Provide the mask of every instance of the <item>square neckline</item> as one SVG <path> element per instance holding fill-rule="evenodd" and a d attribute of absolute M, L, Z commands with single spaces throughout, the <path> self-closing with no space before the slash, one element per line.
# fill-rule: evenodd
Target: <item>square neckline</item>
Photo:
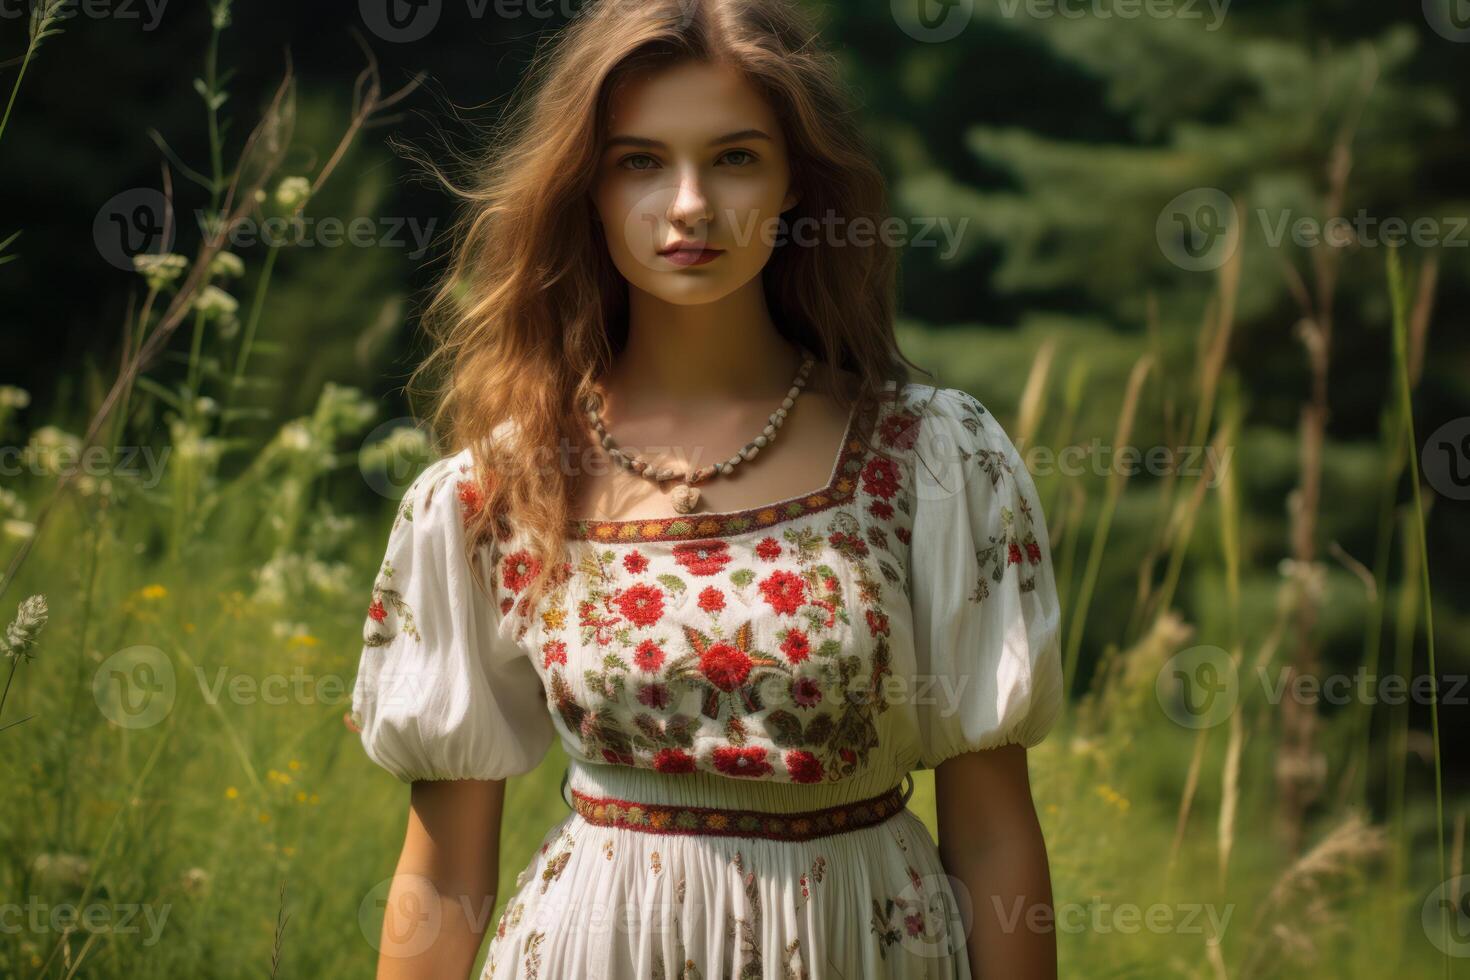
<path fill-rule="evenodd" d="M 859 397 L 850 409 L 842 440 L 834 455 L 834 462 L 828 479 L 822 487 L 776 501 L 736 510 L 650 518 L 604 519 L 573 518 L 568 521 L 568 539 L 606 543 L 676 541 L 733 536 L 763 529 L 827 509 L 850 499 L 855 494 L 858 471 L 867 448 L 866 439 L 859 439 L 860 429 L 865 437 L 871 438 L 878 399 Z M 887 380 L 882 388 L 884 392 L 891 390 L 895 383 Z"/>

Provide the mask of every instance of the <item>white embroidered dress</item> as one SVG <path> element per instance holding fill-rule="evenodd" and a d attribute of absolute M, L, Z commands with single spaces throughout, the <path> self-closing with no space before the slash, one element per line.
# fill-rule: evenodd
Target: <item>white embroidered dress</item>
<path fill-rule="evenodd" d="M 574 523 L 567 532 L 574 549 L 557 588 L 532 609 L 518 594 L 535 568 L 517 533 L 480 552 L 494 573 L 490 600 L 477 592 L 460 548 L 466 509 L 478 506 L 468 451 L 434 462 L 414 481 L 402 503 L 374 590 L 352 705 L 367 755 L 400 779 L 505 778 L 534 769 L 557 737 L 571 760 L 569 787 L 591 797 L 781 813 L 819 809 L 870 798 L 956 754 L 1011 743 L 1035 746 L 1051 728 L 1062 704 L 1058 605 L 1045 523 L 1031 478 L 1008 435 L 976 398 L 957 389 L 888 385 L 882 400 L 856 405 L 826 488 L 765 507 L 666 519 Z M 964 931 L 933 840 L 913 812 L 903 808 L 877 824 L 806 840 L 681 834 L 695 814 L 639 829 L 590 822 L 574 810 L 550 828 L 494 929 L 483 977 L 634 980 L 657 978 L 969 978 Z"/>

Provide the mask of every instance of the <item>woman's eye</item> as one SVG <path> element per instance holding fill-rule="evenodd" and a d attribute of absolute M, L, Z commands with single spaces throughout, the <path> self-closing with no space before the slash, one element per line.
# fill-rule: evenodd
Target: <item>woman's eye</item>
<path fill-rule="evenodd" d="M 631 162 L 640 160 L 644 161 L 657 162 L 652 157 L 647 154 L 636 154 L 623 158 L 619 165 L 631 170 L 643 170 L 652 169 L 652 167 L 629 166 Z"/>
<path fill-rule="evenodd" d="M 722 159 L 732 156 L 742 156 L 748 158 L 745 162 L 735 164 L 738 166 L 746 166 L 755 161 L 755 155 L 746 150 L 740 149 L 728 151 Z"/>

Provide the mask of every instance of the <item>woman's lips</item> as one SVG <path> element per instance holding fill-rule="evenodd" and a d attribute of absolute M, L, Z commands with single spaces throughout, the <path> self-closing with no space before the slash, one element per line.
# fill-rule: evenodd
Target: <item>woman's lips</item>
<path fill-rule="evenodd" d="M 688 267 L 705 264 L 724 254 L 723 250 L 703 248 L 705 249 L 678 249 L 660 254 L 675 266 Z"/>

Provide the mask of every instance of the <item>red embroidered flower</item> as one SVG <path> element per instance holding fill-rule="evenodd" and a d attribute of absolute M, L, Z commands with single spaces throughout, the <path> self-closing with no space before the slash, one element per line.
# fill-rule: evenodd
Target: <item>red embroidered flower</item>
<path fill-rule="evenodd" d="M 856 761 L 856 754 L 852 749 L 846 748 L 839 749 L 839 757 L 846 763 L 851 764 Z"/>
<path fill-rule="evenodd" d="M 780 543 L 774 538 L 770 537 L 766 537 L 756 545 L 755 550 L 756 555 L 763 560 L 769 561 L 777 558 L 781 555 L 782 549 Z"/>
<path fill-rule="evenodd" d="M 911 532 L 909 528 L 905 527 L 897 527 L 894 532 L 897 538 L 906 545 L 911 544 Z"/>
<path fill-rule="evenodd" d="M 743 747 L 726 746 L 714 749 L 713 758 L 715 766 L 721 772 L 735 776 L 760 776 L 769 774 L 774 770 L 766 760 L 766 749 L 758 747 Z"/>
<path fill-rule="evenodd" d="M 793 629 L 788 631 L 781 645 L 781 649 L 789 661 L 794 664 L 808 659 L 810 652 L 810 645 L 807 636 L 803 630 Z"/>
<path fill-rule="evenodd" d="M 870 495 L 887 499 L 892 498 L 898 490 L 899 475 L 896 464 L 890 460 L 882 457 L 874 457 L 864 468 L 861 475 L 864 491 Z"/>
<path fill-rule="evenodd" d="M 916 912 L 906 915 L 904 920 L 907 931 L 910 936 L 918 936 L 922 933 L 924 925 L 922 912 Z"/>
<path fill-rule="evenodd" d="M 640 574 L 648 567 L 648 559 L 636 550 L 633 550 L 623 557 L 623 567 L 631 574 Z"/>
<path fill-rule="evenodd" d="M 651 672 L 657 671 L 664 661 L 665 655 L 659 646 L 651 639 L 647 639 L 640 643 L 635 652 L 634 659 L 637 666 L 644 671 Z"/>
<path fill-rule="evenodd" d="M 822 698 L 822 691 L 820 685 L 815 679 L 808 677 L 799 677 L 792 683 L 792 697 L 796 704 L 802 707 L 810 707 L 819 703 Z"/>
<path fill-rule="evenodd" d="M 501 583 L 512 592 L 519 593 L 540 572 L 540 561 L 524 550 L 520 550 L 504 557 L 501 564 Z"/>
<path fill-rule="evenodd" d="M 457 482 L 456 487 L 458 497 L 462 505 L 462 520 L 467 524 L 484 507 L 485 497 L 481 487 L 471 480 L 463 479 Z"/>
<path fill-rule="evenodd" d="M 547 642 L 544 648 L 544 659 L 543 666 L 548 668 L 554 663 L 567 664 L 566 647 L 565 642 L 558 640 Z"/>
<path fill-rule="evenodd" d="M 874 500 L 869 507 L 869 512 L 874 516 L 882 520 L 888 520 L 892 518 L 894 513 L 894 508 L 889 504 L 880 500 Z"/>
<path fill-rule="evenodd" d="M 368 608 L 368 614 L 375 622 L 383 622 L 386 617 L 386 610 L 381 601 L 375 598 Z"/>
<path fill-rule="evenodd" d="M 706 649 L 700 656 L 700 672 L 713 684 L 723 691 L 732 691 L 743 683 L 748 675 L 752 665 L 750 658 L 745 652 L 729 644 L 723 643 L 715 643 Z"/>
<path fill-rule="evenodd" d="M 696 770 L 696 759 L 681 749 L 673 748 L 665 748 L 658 751 L 653 758 L 653 768 L 657 771 L 663 773 L 690 773 Z"/>
<path fill-rule="evenodd" d="M 1035 564 L 1041 562 L 1041 550 L 1037 542 L 1033 540 L 1026 543 L 1026 549 L 1027 555 L 1031 563 Z"/>
<path fill-rule="evenodd" d="M 879 433 L 881 441 L 887 446 L 900 449 L 912 448 L 916 441 L 919 429 L 919 417 L 910 413 L 896 412 L 886 417 L 880 425 Z"/>
<path fill-rule="evenodd" d="M 890 635 L 890 629 L 888 615 L 870 609 L 866 611 L 866 618 L 870 631 L 874 636 L 881 635 Z"/>
<path fill-rule="evenodd" d="M 857 536 L 842 532 L 835 532 L 829 536 L 829 541 L 837 550 L 857 556 L 862 556 L 868 554 L 868 548 L 866 542 Z"/>
<path fill-rule="evenodd" d="M 1021 563 L 1021 550 L 1018 544 L 1011 542 L 1008 547 L 1008 563 L 1013 564 Z"/>
<path fill-rule="evenodd" d="M 507 597 L 502 599 L 499 605 L 501 615 L 505 616 L 509 615 L 514 605 L 514 599 Z"/>
<path fill-rule="evenodd" d="M 633 756 L 629 753 L 620 753 L 608 748 L 604 748 L 601 753 L 608 763 L 629 766 L 633 766 L 636 764 Z"/>
<path fill-rule="evenodd" d="M 805 582 L 797 574 L 784 570 L 776 570 L 759 585 L 764 598 L 776 612 L 793 614 L 804 604 L 806 591 Z"/>
<path fill-rule="evenodd" d="M 728 542 L 713 539 L 712 541 L 682 542 L 675 545 L 672 550 L 674 559 L 691 574 L 698 576 L 707 576 L 719 573 L 732 559 L 728 551 Z"/>
<path fill-rule="evenodd" d="M 801 750 L 792 750 L 785 753 L 784 760 L 787 770 L 793 781 L 805 783 L 818 782 L 823 778 L 823 771 L 820 761 L 811 753 Z"/>
<path fill-rule="evenodd" d="M 670 703 L 670 695 L 667 686 L 658 682 L 640 687 L 637 696 L 638 701 L 646 706 L 657 709 L 662 709 Z"/>
<path fill-rule="evenodd" d="M 623 616 L 636 625 L 645 627 L 654 624 L 661 618 L 663 611 L 663 592 L 657 587 L 640 583 L 620 592 L 615 600 Z"/>
<path fill-rule="evenodd" d="M 700 592 L 698 599 L 698 606 L 707 613 L 714 613 L 725 609 L 725 600 L 722 592 L 711 585 Z"/>

